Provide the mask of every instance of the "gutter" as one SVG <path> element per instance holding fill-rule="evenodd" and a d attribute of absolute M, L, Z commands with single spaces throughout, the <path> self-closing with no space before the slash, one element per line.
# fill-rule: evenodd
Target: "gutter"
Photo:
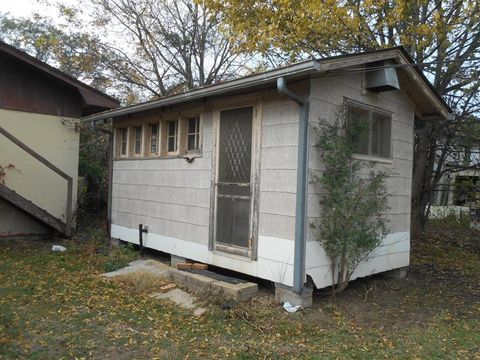
<path fill-rule="evenodd" d="M 306 229 L 306 209 L 307 199 L 308 145 L 308 121 L 309 105 L 308 96 L 300 96 L 290 91 L 287 87 L 285 78 L 281 77 L 277 79 L 277 89 L 280 94 L 284 95 L 294 101 L 299 105 L 299 123 L 298 146 L 296 204 L 295 229 L 294 258 L 293 292 L 297 294 L 302 294 L 305 278 L 305 257 L 306 239 L 305 235 Z"/>
<path fill-rule="evenodd" d="M 107 119 L 155 109 L 160 107 L 179 104 L 188 101 L 200 100 L 208 96 L 222 96 L 237 91 L 250 89 L 256 86 L 265 86 L 276 81 L 277 78 L 281 77 L 298 78 L 318 72 L 319 68 L 319 62 L 312 60 L 292 65 L 258 74 L 254 74 L 237 79 L 214 84 L 195 89 L 182 93 L 163 97 L 163 98 L 142 103 L 139 104 L 107 111 L 83 117 L 80 121 L 95 121 Z"/>

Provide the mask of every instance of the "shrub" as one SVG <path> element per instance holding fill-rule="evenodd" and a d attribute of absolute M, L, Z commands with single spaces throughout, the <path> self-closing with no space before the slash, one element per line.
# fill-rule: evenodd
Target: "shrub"
<path fill-rule="evenodd" d="M 389 170 L 376 170 L 367 162 L 355 159 L 353 155 L 355 141 L 365 128 L 361 122 L 352 122 L 346 131 L 345 111 L 341 111 L 333 123 L 321 121 L 320 126 L 315 130 L 319 137 L 318 146 L 321 152 L 324 169 L 321 175 L 312 175 L 312 182 L 318 185 L 320 189 L 319 198 L 321 209 L 320 221 L 311 225 L 317 230 L 318 238 L 332 262 L 332 270 L 333 284 L 338 284 L 332 286 L 333 293 L 344 291 L 354 271 L 360 263 L 368 258 L 374 249 L 378 247 L 384 237 L 388 232 L 387 226 L 388 222 L 384 215 L 388 208 L 385 181 L 390 175 Z"/>

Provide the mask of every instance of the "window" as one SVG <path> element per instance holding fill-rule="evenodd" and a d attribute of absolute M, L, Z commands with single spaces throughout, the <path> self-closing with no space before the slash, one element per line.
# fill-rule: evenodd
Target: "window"
<path fill-rule="evenodd" d="M 391 158 L 391 115 L 355 104 L 348 104 L 347 132 L 350 132 L 351 140 L 354 144 L 354 149 L 355 153 L 365 155 L 387 158 Z"/>
<path fill-rule="evenodd" d="M 137 155 L 141 155 L 142 153 L 142 126 L 135 126 L 134 129 L 134 154 Z"/>
<path fill-rule="evenodd" d="M 128 142 L 128 129 L 126 128 L 121 128 L 120 130 L 119 128 L 120 136 L 120 156 L 127 156 Z"/>
<path fill-rule="evenodd" d="M 200 149 L 200 118 L 198 117 L 194 117 L 192 118 L 188 118 L 187 121 L 187 151 L 199 151 Z"/>
<path fill-rule="evenodd" d="M 159 125 L 157 124 L 151 124 L 150 127 L 150 154 L 157 154 L 158 152 L 159 129 Z"/>
<path fill-rule="evenodd" d="M 177 145 L 178 125 L 178 120 L 173 120 L 175 121 L 168 121 L 167 124 L 167 152 L 169 153 L 173 153 L 177 152 L 178 144 Z"/>

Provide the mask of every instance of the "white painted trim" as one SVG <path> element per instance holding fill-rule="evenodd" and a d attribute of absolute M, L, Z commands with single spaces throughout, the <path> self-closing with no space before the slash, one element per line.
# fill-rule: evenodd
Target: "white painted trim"
<path fill-rule="evenodd" d="M 283 239 L 259 236 L 259 244 L 265 243 L 261 249 L 268 249 L 274 243 L 284 243 L 282 247 L 272 247 L 277 251 L 259 254 L 257 261 L 241 256 L 215 251 L 208 251 L 208 244 L 201 244 L 149 232 L 144 235 L 144 246 L 150 248 L 205 263 L 258 277 L 289 286 L 293 285 L 293 252 L 289 255 L 281 252 L 287 248 L 292 241 Z M 131 243 L 138 244 L 138 229 L 134 229 L 114 224 L 111 224 L 111 236 Z"/>
<path fill-rule="evenodd" d="M 361 263 L 352 276 L 351 280 L 362 277 L 391 270 L 409 265 L 410 243 L 410 232 L 395 232 L 387 235 L 378 248 L 374 250 L 368 260 Z M 306 258 L 306 274 L 310 275 L 314 281 L 317 288 L 324 288 L 332 285 L 331 262 L 321 245 L 319 241 L 307 241 Z"/>
<path fill-rule="evenodd" d="M 258 236 L 258 257 L 255 262 L 249 258 L 217 251 L 208 251 L 208 245 L 179 239 L 149 232 L 144 235 L 144 246 L 150 248 L 212 265 L 243 273 L 289 286 L 293 285 L 293 255 L 294 241 L 286 239 L 266 236 Z M 409 265 L 410 237 L 409 232 L 396 232 L 388 235 L 380 247 L 374 252 L 369 260 L 360 264 L 351 280 Z M 306 252 L 306 274 L 311 275 L 318 289 L 332 285 L 332 280 L 330 262 L 319 242 L 315 241 L 308 241 Z M 118 225 L 112 223 L 111 230 L 111 236 L 131 243 L 138 244 L 138 230 Z"/>

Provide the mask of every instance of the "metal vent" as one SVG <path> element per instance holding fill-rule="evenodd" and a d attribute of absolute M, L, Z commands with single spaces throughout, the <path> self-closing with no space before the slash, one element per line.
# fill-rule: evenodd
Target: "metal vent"
<path fill-rule="evenodd" d="M 391 61 L 381 61 L 368 64 L 366 70 L 366 89 L 376 92 L 382 92 L 396 90 L 400 89 L 396 68 L 392 65 L 395 65 L 395 62 Z"/>

